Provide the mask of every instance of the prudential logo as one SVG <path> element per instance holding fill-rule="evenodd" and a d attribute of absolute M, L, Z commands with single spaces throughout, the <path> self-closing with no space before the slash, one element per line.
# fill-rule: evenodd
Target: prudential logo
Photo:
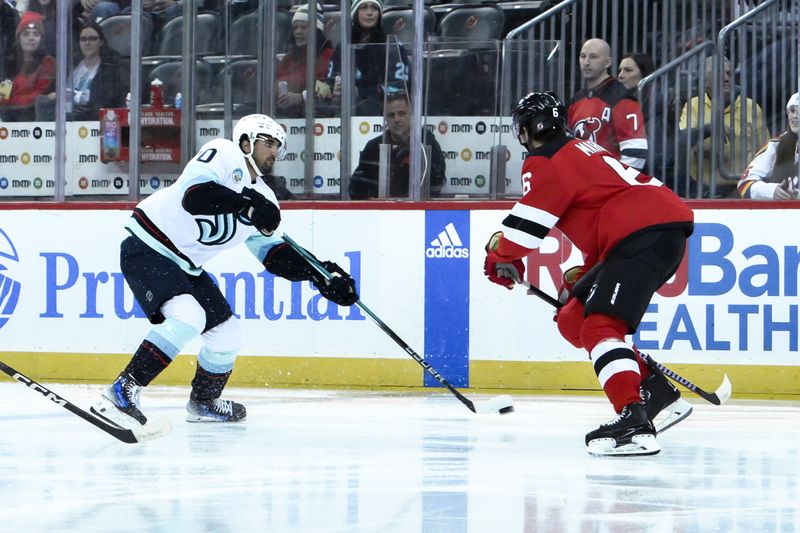
<path fill-rule="evenodd" d="M 19 282 L 13 279 L 7 275 L 8 271 L 7 262 L 19 263 L 19 258 L 17 252 L 11 240 L 5 232 L 0 227 L 0 328 L 2 328 L 10 318 L 14 311 L 17 305 L 21 286 Z"/>
<path fill-rule="evenodd" d="M 431 258 L 469 258 L 469 248 L 465 246 L 456 230 L 455 226 L 452 222 L 447 224 L 437 237 L 432 240 L 426 250 L 426 257 Z"/>

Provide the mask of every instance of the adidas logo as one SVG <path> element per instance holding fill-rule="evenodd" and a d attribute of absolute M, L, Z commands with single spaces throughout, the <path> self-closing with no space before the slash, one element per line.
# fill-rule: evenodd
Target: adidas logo
<path fill-rule="evenodd" d="M 447 224 L 444 230 L 439 233 L 438 237 L 432 240 L 425 253 L 428 258 L 469 258 L 469 248 L 464 245 L 452 222 Z"/>

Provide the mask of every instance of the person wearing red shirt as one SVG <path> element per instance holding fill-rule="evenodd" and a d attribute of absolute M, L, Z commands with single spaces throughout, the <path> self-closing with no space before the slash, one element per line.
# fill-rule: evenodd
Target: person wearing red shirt
<path fill-rule="evenodd" d="M 35 12 L 26 12 L 22 16 L 16 30 L 15 42 L 10 54 L 6 59 L 6 73 L 11 79 L 11 89 L 9 94 L 0 93 L 0 115 L 4 121 L 35 121 L 35 103 L 37 96 L 52 92 L 55 83 L 56 65 L 54 58 L 46 54 L 42 47 L 44 28 L 42 16 Z"/>
<path fill-rule="evenodd" d="M 308 97 L 306 89 L 306 53 L 310 25 L 308 20 L 309 16 L 309 4 L 304 4 L 297 9 L 292 20 L 292 30 L 288 50 L 286 54 L 279 62 L 276 68 L 277 90 L 277 106 L 281 117 L 302 117 L 305 113 L 305 103 Z M 315 69 L 315 77 L 316 81 L 313 100 L 329 100 L 332 96 L 329 87 L 320 80 L 326 80 L 328 67 L 333 50 L 332 43 L 324 36 L 324 14 L 322 4 L 318 2 L 317 7 L 315 28 L 317 49 Z"/>
<path fill-rule="evenodd" d="M 643 169 L 647 161 L 648 149 L 644 119 L 640 104 L 632 93 L 620 82 L 609 75 L 608 70 L 611 65 L 611 49 L 607 42 L 601 39 L 589 39 L 583 45 L 579 59 L 582 74 L 587 86 L 574 96 L 567 109 L 567 124 L 577 138 L 591 141 L 603 147 L 622 162 L 639 170 Z"/>
<path fill-rule="evenodd" d="M 529 152 L 522 169 L 523 195 L 502 223 L 502 231 L 495 233 L 489 241 L 484 268 L 489 280 L 511 289 L 525 274 L 522 259 L 535 249 L 555 226 L 584 253 L 584 265 L 566 271 L 561 307 L 556 318 L 560 334 L 577 348 L 586 348 L 602 387 L 619 416 L 585 436 L 589 453 L 600 455 L 646 455 L 660 452 L 652 420 L 663 410 L 682 410 L 672 425 L 689 415 L 691 407 L 661 373 L 653 373 L 632 345 L 625 342 L 625 336 L 635 332 L 655 291 L 674 274 L 684 255 L 686 240 L 693 230 L 693 212 L 663 183 L 622 163 L 606 149 L 590 141 L 575 138 L 567 131 L 564 106 L 555 94 L 534 92 L 522 98 L 512 113 L 515 136 Z"/>

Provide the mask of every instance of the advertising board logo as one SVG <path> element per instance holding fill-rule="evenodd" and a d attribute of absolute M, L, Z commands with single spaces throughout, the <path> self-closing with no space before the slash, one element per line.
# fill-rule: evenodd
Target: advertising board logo
<path fill-rule="evenodd" d="M 324 180 L 322 176 L 318 175 L 317 174 L 314 178 L 314 186 L 315 188 L 319 188 L 323 187 L 324 183 Z"/>
<path fill-rule="evenodd" d="M 364 121 L 359 124 L 359 132 L 363 135 L 367 135 L 370 131 L 370 126 L 368 122 Z"/>
<path fill-rule="evenodd" d="M 21 154 L 20 158 L 20 162 L 25 165 L 29 164 L 31 160 L 31 157 L 29 153 L 25 152 Z"/>
<path fill-rule="evenodd" d="M 8 266 L 9 262 L 14 263 L 19 263 L 19 258 L 17 252 L 13 243 L 7 234 L 0 227 L 0 329 L 4 326 L 11 317 L 17 305 L 21 288 L 21 284 L 10 276 Z"/>
<path fill-rule="evenodd" d="M 35 189 L 41 189 L 43 184 L 43 182 L 41 178 L 40 177 L 36 177 L 33 181 L 33 185 Z"/>
<path fill-rule="evenodd" d="M 439 134 L 444 135 L 449 132 L 449 126 L 447 122 L 445 121 L 440 121 L 438 125 L 438 130 Z"/>
<path fill-rule="evenodd" d="M 35 139 L 41 139 L 43 135 L 43 132 L 41 128 L 37 126 L 33 130 L 33 135 Z"/>
<path fill-rule="evenodd" d="M 157 176 L 153 176 L 150 180 L 150 185 L 152 189 L 157 189 L 159 188 L 161 183 L 159 178 Z"/>
<path fill-rule="evenodd" d="M 475 185 L 480 188 L 483 188 L 486 184 L 486 180 L 485 176 L 481 175 L 477 175 L 474 181 Z"/>
<path fill-rule="evenodd" d="M 118 176 L 113 179 L 113 186 L 117 189 L 122 189 L 124 182 L 122 178 Z"/>
<path fill-rule="evenodd" d="M 323 125 L 319 123 L 315 123 L 314 126 L 314 135 L 320 137 L 318 136 L 322 136 L 325 132 Z"/>
<path fill-rule="evenodd" d="M 485 122 L 482 121 L 478 121 L 475 125 L 475 132 L 481 135 L 484 134 L 487 130 L 487 126 Z"/>
<path fill-rule="evenodd" d="M 89 182 L 88 178 L 84 177 L 81 177 L 78 181 L 78 185 L 80 189 L 84 190 L 88 188 L 89 186 Z"/>
<path fill-rule="evenodd" d="M 454 225 L 451 221 L 444 228 L 430 243 L 425 252 L 426 257 L 431 258 L 461 258 L 465 259 L 469 258 L 469 248 L 464 245 Z"/>
<path fill-rule="evenodd" d="M 89 131 L 87 127 L 83 126 L 80 126 L 78 130 L 78 134 L 81 139 L 86 139 L 89 135 Z"/>
<path fill-rule="evenodd" d="M 9 181 L 7 177 L 3 176 L 4 177 L 0 177 L 0 189 L 7 189 L 9 185 Z"/>
<path fill-rule="evenodd" d="M 7 128 L 3 127 L 0 127 L 0 140 L 4 140 L 7 138 L 8 138 L 9 133 Z"/>
<path fill-rule="evenodd" d="M 464 148 L 461 152 L 461 158 L 465 161 L 470 161 L 472 158 L 472 150 L 468 148 Z"/>

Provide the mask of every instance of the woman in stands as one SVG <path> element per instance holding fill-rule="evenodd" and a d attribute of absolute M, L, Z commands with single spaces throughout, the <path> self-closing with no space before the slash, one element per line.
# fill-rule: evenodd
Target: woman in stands
<path fill-rule="evenodd" d="M 702 133 L 699 128 L 677 129 L 674 121 L 673 97 L 660 92 L 657 83 L 653 83 L 637 97 L 640 101 L 642 112 L 645 119 L 648 142 L 653 158 L 653 165 L 645 168 L 647 173 L 659 179 L 681 196 L 694 196 L 694 184 L 687 184 L 684 176 L 686 165 L 686 148 L 687 140 L 692 147 L 711 134 L 711 124 L 705 124 Z M 639 82 L 656 70 L 653 59 L 647 54 L 630 52 L 622 56 L 618 69 L 618 80 L 636 96 Z M 680 149 L 675 149 L 676 136 Z"/>
<path fill-rule="evenodd" d="M 743 198 L 770 200 L 795 200 L 800 198 L 800 191 L 798 181 L 798 132 L 800 132 L 800 93 L 794 93 L 788 101 L 786 107 L 789 128 L 778 137 L 769 141 L 757 154 L 745 170 L 738 184 L 739 195 Z"/>
<path fill-rule="evenodd" d="M 123 107 L 128 87 L 123 83 L 127 76 L 123 75 L 118 55 L 108 47 L 102 28 L 96 22 L 88 22 L 83 24 L 78 34 L 78 46 L 80 53 L 80 60 L 72 71 L 68 80 L 68 95 L 72 111 L 68 115 L 71 120 L 85 121 L 90 120 L 99 121 L 100 109 L 106 107 Z M 51 103 L 55 102 L 57 92 L 51 92 L 47 97 Z M 54 120 L 52 116 L 45 116 L 38 119 Z"/>
<path fill-rule="evenodd" d="M 307 98 L 306 83 L 306 61 L 309 24 L 309 6 L 306 4 L 299 7 L 292 18 L 292 28 L 288 50 L 276 67 L 278 117 L 302 117 L 305 113 L 305 103 Z M 322 5 L 317 3 L 316 21 L 314 27 L 316 31 L 316 46 L 317 50 L 315 69 L 315 100 L 327 100 L 332 95 L 329 88 L 323 81 L 326 77 L 327 68 L 333 51 L 332 43 L 324 36 L 324 14 Z"/>
<path fill-rule="evenodd" d="M 51 92 L 54 88 L 56 68 L 55 59 L 46 53 L 43 47 L 44 27 L 42 15 L 30 11 L 23 14 L 17 27 L 14 45 L 5 60 L 5 72 L 9 79 L 2 81 L 4 87 L 0 87 L 0 118 L 5 121 L 35 121 L 35 104 L 37 96 Z"/>
<path fill-rule="evenodd" d="M 399 44 L 386 44 L 386 35 L 381 26 L 383 4 L 381 0 L 354 0 L 351 8 L 352 26 L 351 41 L 353 45 L 364 45 L 355 47 L 353 70 L 355 74 L 355 96 L 351 114 L 366 116 L 383 115 L 384 95 L 384 86 L 408 82 L 409 62 L 404 48 Z M 328 85 L 333 88 L 334 101 L 338 106 L 341 92 L 341 46 L 336 47 L 328 74 Z"/>

